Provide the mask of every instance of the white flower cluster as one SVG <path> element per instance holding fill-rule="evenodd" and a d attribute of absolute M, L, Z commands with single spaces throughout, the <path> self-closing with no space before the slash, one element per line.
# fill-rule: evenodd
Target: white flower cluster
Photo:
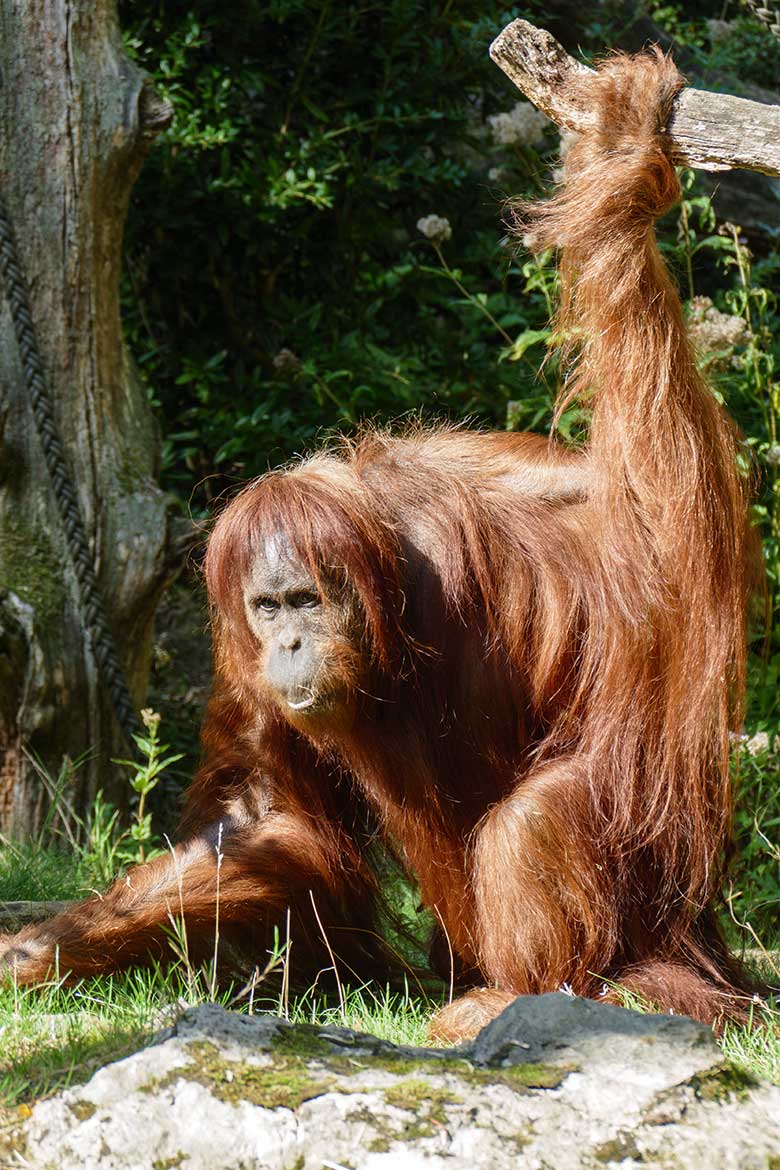
<path fill-rule="evenodd" d="M 779 737 L 775 736 L 774 741 L 770 740 L 770 734 L 765 731 L 759 731 L 752 735 L 731 733 L 729 737 L 732 743 L 738 744 L 743 747 L 751 757 L 761 756 L 771 751 L 777 753 L 780 748 Z"/>
<path fill-rule="evenodd" d="M 428 239 L 435 245 L 440 245 L 450 239 L 452 235 L 452 230 L 448 218 L 432 214 L 422 218 L 417 221 L 417 229 Z"/>
<path fill-rule="evenodd" d="M 740 316 L 729 315 L 717 309 L 710 298 L 705 296 L 698 296 L 691 299 L 688 309 L 689 319 L 689 333 L 697 348 L 706 355 L 732 349 L 735 345 L 744 344 L 748 339 L 748 332 L 745 320 Z"/>
<path fill-rule="evenodd" d="M 496 144 L 501 146 L 524 145 L 533 145 L 541 140 L 546 128 L 550 123 L 550 119 L 530 103 L 521 101 L 515 104 L 512 110 L 487 117 Z"/>
<path fill-rule="evenodd" d="M 765 731 L 759 731 L 745 741 L 745 747 L 749 754 L 754 757 L 766 753 L 770 750 L 770 741 L 769 734 Z"/>

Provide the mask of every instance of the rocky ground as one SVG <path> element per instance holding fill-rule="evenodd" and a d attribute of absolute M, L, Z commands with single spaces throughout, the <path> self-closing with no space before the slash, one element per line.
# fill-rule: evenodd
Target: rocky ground
<path fill-rule="evenodd" d="M 37 1103 L 28 1119 L 19 1119 L 1 1136 L 0 1164 L 42 1170 L 169 1170 L 435 1170 L 578 1170 L 582 1168 L 693 1170 L 778 1170 L 780 1166 L 780 1088 L 761 1084 L 727 1066 L 708 1029 L 682 1017 L 643 1015 L 560 994 L 519 998 L 471 1044 L 456 1050 L 404 1049 L 348 1029 L 293 1026 L 273 1018 L 239 1016 L 212 1005 L 192 1010 L 148 1048 L 100 1070 L 89 1083 Z"/>

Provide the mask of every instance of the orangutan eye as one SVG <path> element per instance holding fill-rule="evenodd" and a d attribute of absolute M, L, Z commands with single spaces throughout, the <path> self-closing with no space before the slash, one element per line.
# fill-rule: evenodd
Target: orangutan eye
<path fill-rule="evenodd" d="M 274 598 L 266 596 L 261 596 L 254 599 L 251 604 L 254 609 L 266 614 L 271 614 L 276 612 L 280 607 L 279 602 Z"/>
<path fill-rule="evenodd" d="M 289 604 L 294 608 L 316 608 L 322 603 L 319 594 L 312 590 L 302 590 L 289 597 Z"/>

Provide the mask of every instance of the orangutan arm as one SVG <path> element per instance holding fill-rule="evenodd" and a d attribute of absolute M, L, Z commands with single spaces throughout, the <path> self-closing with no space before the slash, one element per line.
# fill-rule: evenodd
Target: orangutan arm
<path fill-rule="evenodd" d="M 316 924 L 312 927 L 312 899 L 324 923 L 332 923 L 345 890 L 339 887 L 327 838 L 310 819 L 288 813 L 271 813 L 260 822 L 247 824 L 215 823 L 158 858 L 130 870 L 102 895 L 97 895 L 40 924 L 32 925 L 0 942 L 0 965 L 21 983 L 34 984 L 56 975 L 74 979 L 172 958 L 171 935 L 177 918 L 185 923 L 188 958 L 195 963 L 213 954 L 218 906 L 220 935 L 263 962 L 274 924 L 283 924 L 289 907 L 300 930 L 303 920 L 308 943 L 319 942 Z"/>

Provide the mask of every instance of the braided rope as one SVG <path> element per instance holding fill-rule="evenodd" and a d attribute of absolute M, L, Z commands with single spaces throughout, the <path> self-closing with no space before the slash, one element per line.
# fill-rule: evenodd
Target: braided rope
<path fill-rule="evenodd" d="M 64 450 L 56 430 L 50 396 L 46 382 L 5 199 L 0 192 L 0 269 L 10 310 L 35 424 L 52 484 L 77 581 L 82 616 L 102 678 L 108 689 L 118 721 L 127 738 L 140 727 L 129 693 L 113 636 L 107 623 L 79 504 L 66 462 Z"/>
<path fill-rule="evenodd" d="M 771 32 L 774 37 L 780 40 L 780 9 L 774 7 L 770 8 L 759 0 L 743 0 L 746 5 L 760 22 Z"/>

